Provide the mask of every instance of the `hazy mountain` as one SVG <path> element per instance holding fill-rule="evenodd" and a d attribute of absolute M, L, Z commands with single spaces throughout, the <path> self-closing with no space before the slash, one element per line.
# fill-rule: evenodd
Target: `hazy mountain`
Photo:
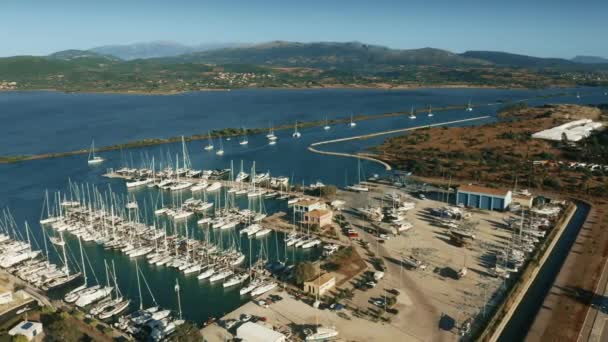
<path fill-rule="evenodd" d="M 588 64 L 608 64 L 608 58 L 606 58 L 595 56 L 577 56 L 573 58 L 572 57 L 572 61 L 577 63 Z"/>
<path fill-rule="evenodd" d="M 65 61 L 85 58 L 103 59 L 113 61 L 119 61 L 120 59 L 116 57 L 109 55 L 98 53 L 88 50 L 64 50 L 62 51 L 56 52 L 47 56 L 47 57 L 52 59 L 67 60 Z"/>
<path fill-rule="evenodd" d="M 215 43 L 201 44 L 193 46 L 186 45 L 174 42 L 160 41 L 154 42 L 147 42 L 123 45 L 111 45 L 96 47 L 89 50 L 104 55 L 111 55 L 124 60 L 155 58 L 169 57 L 201 51 L 237 46 L 239 44 L 231 43 Z"/>
<path fill-rule="evenodd" d="M 485 65 L 490 63 L 479 59 L 464 57 L 448 51 L 431 48 L 404 50 L 391 49 L 387 47 L 365 44 L 357 42 L 338 43 L 330 42 L 306 43 L 276 41 L 250 46 L 219 49 L 193 53 L 166 59 L 166 62 L 189 62 L 223 64 L 235 63 L 260 65 L 312 67 L 327 68 L 349 68 L 362 69 L 374 66 L 385 65 L 389 66 L 404 65 Z"/>
<path fill-rule="evenodd" d="M 505 66 L 527 68 L 538 68 L 561 67 L 570 67 L 576 64 L 572 61 L 558 58 L 543 58 L 503 52 L 487 51 L 468 51 L 459 55 L 463 57 L 479 59 L 498 65 Z"/>

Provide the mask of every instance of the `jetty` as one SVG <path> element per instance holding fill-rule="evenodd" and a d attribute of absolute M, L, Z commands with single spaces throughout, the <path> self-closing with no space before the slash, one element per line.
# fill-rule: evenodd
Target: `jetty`
<path fill-rule="evenodd" d="M 336 152 L 319 150 L 316 147 L 324 145 L 332 144 L 349 141 L 367 139 L 387 135 L 407 132 L 420 129 L 468 122 L 481 120 L 490 118 L 490 116 L 481 116 L 477 117 L 450 121 L 426 125 L 379 132 L 342 138 L 335 139 L 317 142 L 309 145 L 308 150 L 314 153 L 343 157 L 363 159 L 381 164 L 388 171 L 392 170 L 392 167 L 387 163 L 377 158 L 372 155 L 359 153 L 354 154 L 352 153 Z"/>

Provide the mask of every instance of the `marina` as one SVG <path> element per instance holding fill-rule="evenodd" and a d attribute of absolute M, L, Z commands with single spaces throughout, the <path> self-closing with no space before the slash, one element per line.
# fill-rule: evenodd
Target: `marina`
<path fill-rule="evenodd" d="M 336 185 L 340 188 L 368 182 L 369 178 L 386 179 L 391 176 L 382 165 L 360 158 L 336 158 L 306 152 L 306 148 L 319 141 L 338 140 L 332 146 L 332 152 L 354 155 L 384 138 L 374 133 L 388 131 L 397 123 L 402 126 L 483 124 L 495 120 L 495 106 L 483 112 L 463 110 L 453 113 L 436 113 L 432 119 L 424 114 L 413 120 L 408 115 L 352 125 L 298 129 L 293 132 L 268 132 L 278 139 L 271 139 L 266 134 L 250 136 L 232 141 L 195 141 L 130 150 L 102 153 L 103 162 L 89 163 L 86 155 L 0 166 L 4 196 L 0 204 L 10 210 L 3 222 L 15 221 L 9 225 L 10 249 L 18 252 L 3 260 L 1 266 L 8 269 L 19 263 L 28 262 L 28 271 L 18 275 L 47 290 L 51 298 L 62 299 L 91 310 L 93 302 L 109 299 L 94 307 L 96 315 L 112 320 L 124 331 L 135 331 L 137 317 L 157 317 L 163 326 L 154 326 L 160 339 L 185 318 L 200 326 L 211 318 L 219 318 L 245 304 L 251 307 L 251 296 L 267 296 L 280 290 L 280 283 L 268 269 L 269 263 L 280 262 L 288 266 L 304 261 L 317 262 L 330 244 L 347 245 L 349 240 L 342 235 L 334 239 L 309 236 L 306 228 L 291 217 L 299 200 L 319 198 L 311 194 L 303 195 L 303 187 L 311 193 L 315 183 Z M 29 277 L 47 262 L 54 265 L 48 274 L 55 279 L 42 284 Z M 509 263 L 520 256 L 504 256 L 504 262 L 493 269 L 500 278 L 515 268 Z M 403 222 L 392 227 L 405 233 L 419 229 L 419 224 L 408 225 Z M 372 181 L 360 195 L 366 198 L 365 192 L 378 193 Z M 27 234 L 37 241 L 37 247 L 26 247 Z M 349 139 L 355 130 L 358 136 L 371 135 L 364 139 Z M 181 305 L 175 291 L 176 279 L 179 284 Z M 365 202 L 359 206 L 349 204 L 350 209 L 364 208 Z M 407 250 L 412 246 L 399 245 L 398 250 Z M 290 230 L 295 228 L 300 237 L 292 236 Z M 419 266 L 417 260 L 403 259 Z M 395 223 L 401 218 L 395 211 Z M 358 235 L 367 234 L 356 228 Z M 218 156 L 218 148 L 226 153 Z M 299 140 L 291 135 L 299 133 Z M 32 172 L 39 169 L 49 172 Z"/>

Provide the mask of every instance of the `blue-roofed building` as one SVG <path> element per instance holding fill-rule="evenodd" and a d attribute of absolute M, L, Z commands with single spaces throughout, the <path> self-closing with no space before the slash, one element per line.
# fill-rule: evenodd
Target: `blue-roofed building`
<path fill-rule="evenodd" d="M 463 185 L 458 188 L 456 198 L 456 203 L 463 206 L 489 210 L 495 210 L 502 211 L 507 210 L 512 201 L 512 192 L 508 190 L 484 187 L 475 185 Z"/>
<path fill-rule="evenodd" d="M 16 325 L 16 326 L 9 330 L 8 334 L 11 336 L 23 335 L 28 341 L 41 341 L 44 335 L 43 331 L 43 327 L 42 323 L 38 322 L 30 321 L 23 321 Z"/>

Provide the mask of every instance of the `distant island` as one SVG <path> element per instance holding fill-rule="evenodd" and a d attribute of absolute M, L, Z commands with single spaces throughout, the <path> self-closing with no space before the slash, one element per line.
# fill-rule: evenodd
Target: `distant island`
<path fill-rule="evenodd" d="M 46 56 L 20 56 L 0 58 L 0 90 L 53 90 L 71 92 L 171 93 L 207 90 L 224 90 L 244 88 L 344 88 L 353 87 L 389 89 L 428 87 L 477 87 L 530 88 L 580 86 L 608 86 L 608 63 L 601 63 L 602 59 L 577 58 L 570 60 L 554 58 L 539 58 L 502 52 L 470 51 L 460 54 L 433 48 L 401 50 L 355 42 L 345 43 L 298 43 L 277 41 L 258 45 L 220 45 L 195 48 L 165 44 L 139 45 L 131 50 L 124 46 L 111 46 L 82 50 L 65 50 Z M 137 58 L 141 56 L 160 56 L 164 57 Z"/>

